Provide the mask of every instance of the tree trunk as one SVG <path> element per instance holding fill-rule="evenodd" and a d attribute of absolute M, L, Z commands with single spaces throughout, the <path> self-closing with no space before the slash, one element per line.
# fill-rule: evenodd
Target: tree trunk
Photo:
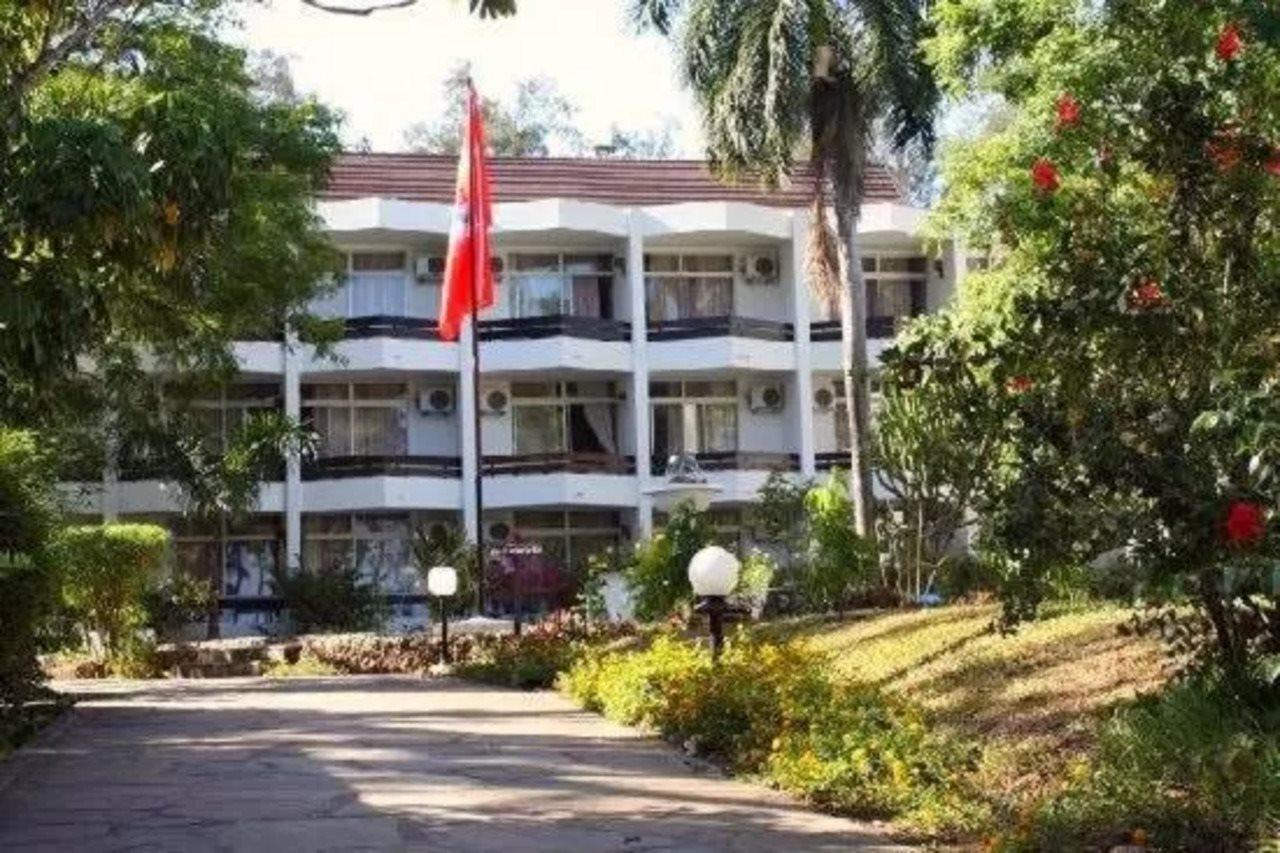
<path fill-rule="evenodd" d="M 869 383 L 866 332 L 866 296 L 860 255 L 856 243 L 858 209 L 856 203 L 848 207 L 837 203 L 835 210 L 839 238 L 837 244 L 840 277 L 845 286 L 841 290 L 840 312 L 843 376 L 850 437 L 850 491 L 853 507 L 853 520 L 856 533 L 875 544 L 875 512 L 871 469 Z"/>

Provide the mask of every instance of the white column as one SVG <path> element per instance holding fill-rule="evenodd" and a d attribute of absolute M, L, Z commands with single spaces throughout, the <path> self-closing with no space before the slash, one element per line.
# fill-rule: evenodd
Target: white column
<path fill-rule="evenodd" d="M 647 358 L 647 320 L 643 260 L 643 242 L 640 212 L 632 208 L 630 212 L 626 264 L 628 289 L 630 300 L 632 367 L 630 398 L 635 440 L 636 480 L 638 485 L 637 506 L 638 538 L 645 539 L 653 534 L 653 500 L 645 491 L 651 486 L 651 442 L 648 363 Z"/>
<path fill-rule="evenodd" d="M 474 426 L 477 410 L 479 389 L 474 387 L 472 381 L 473 362 L 472 347 L 472 336 L 475 331 L 469 321 L 463 324 L 458 344 L 459 360 L 458 387 L 458 421 L 461 432 L 461 483 L 463 518 L 463 526 L 468 541 L 474 542 L 479 508 L 476 500 L 475 483 L 480 471 L 479 454 Z"/>
<path fill-rule="evenodd" d="M 295 449 L 286 454 L 284 490 L 285 532 L 285 562 L 287 570 L 296 570 L 302 564 L 302 511 L 303 489 L 301 475 L 301 460 L 299 452 Z M 288 330 L 282 350 L 282 375 L 285 416 L 295 422 L 301 421 L 300 374 L 300 357 L 299 344 L 296 332 Z"/>
<path fill-rule="evenodd" d="M 809 312 L 810 298 L 805 272 L 805 251 L 808 230 L 808 213 L 798 210 L 793 213 L 791 241 L 783 247 L 781 268 L 791 280 L 792 323 L 794 328 L 795 368 L 794 383 L 796 402 L 792 424 L 798 439 L 798 449 L 801 477 L 812 478 L 816 472 L 813 409 L 813 389 L 810 317 Z"/>
<path fill-rule="evenodd" d="M 937 288 L 928 294 L 927 305 L 930 312 L 938 311 L 951 299 L 961 286 L 967 274 L 967 254 L 963 241 L 958 236 L 944 243 L 942 259 L 943 263 L 942 279 Z"/>

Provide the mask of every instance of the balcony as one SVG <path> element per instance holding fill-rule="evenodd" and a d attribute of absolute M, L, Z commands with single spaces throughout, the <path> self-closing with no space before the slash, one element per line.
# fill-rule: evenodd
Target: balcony
<path fill-rule="evenodd" d="M 349 339 L 361 339 L 379 337 L 403 338 L 434 341 L 439 339 L 437 323 L 435 319 L 392 315 L 373 315 L 344 318 L 344 338 Z"/>
<path fill-rule="evenodd" d="M 627 342 L 630 337 L 630 323 L 595 317 L 563 314 L 483 320 L 479 324 L 481 341 L 524 340 L 542 339 L 561 336 L 599 341 Z"/>
<path fill-rule="evenodd" d="M 575 452 L 561 453 L 512 455 L 485 455 L 483 471 L 484 476 L 547 474 L 553 473 L 630 475 L 635 473 L 634 458 L 607 454 Z"/>
<path fill-rule="evenodd" d="M 743 451 L 727 451 L 725 452 L 701 452 L 694 455 L 700 469 L 705 472 L 740 471 L 794 471 L 799 469 L 798 454 L 767 452 Z M 651 473 L 655 476 L 661 476 L 665 474 L 669 456 L 655 454 L 651 460 Z"/>
<path fill-rule="evenodd" d="M 716 316 L 712 317 L 691 317 L 649 322 L 647 336 L 650 341 L 672 341 L 696 338 L 723 337 L 735 337 L 769 341 L 790 341 L 795 338 L 791 323 L 734 316 Z"/>
<path fill-rule="evenodd" d="M 866 319 L 866 334 L 868 339 L 873 340 L 890 339 L 894 337 L 901 321 L 907 319 L 889 316 L 873 316 Z M 839 341 L 841 337 L 841 324 L 839 320 L 825 320 L 811 323 L 811 341 Z"/>
<path fill-rule="evenodd" d="M 357 455 L 308 460 L 302 467 L 302 479 L 306 481 L 386 476 L 456 478 L 460 477 L 461 469 L 460 459 L 455 456 L 417 456 Z"/>

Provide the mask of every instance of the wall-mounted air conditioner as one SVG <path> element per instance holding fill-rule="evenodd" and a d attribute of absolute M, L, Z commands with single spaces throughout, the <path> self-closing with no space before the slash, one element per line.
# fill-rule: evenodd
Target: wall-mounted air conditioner
<path fill-rule="evenodd" d="M 784 390 L 782 384 L 772 383 L 770 384 L 758 384 L 751 387 L 749 397 L 749 405 L 752 412 L 777 412 L 782 410 L 785 398 Z"/>
<path fill-rule="evenodd" d="M 483 389 L 480 401 L 481 414 L 485 415 L 496 416 L 504 414 L 509 406 L 509 399 L 507 390 L 503 388 L 492 387 L 487 389 Z"/>
<path fill-rule="evenodd" d="M 778 280 L 778 263 L 775 256 L 768 254 L 752 254 L 746 256 L 744 266 L 744 280 L 749 283 L 758 284 L 776 284 Z"/>
<path fill-rule="evenodd" d="M 424 415 L 448 415 L 454 413 L 456 406 L 455 390 L 450 387 L 432 387 L 422 389 L 418 395 L 417 402 L 419 412 Z"/>
<path fill-rule="evenodd" d="M 821 386 L 814 391 L 814 406 L 817 411 L 824 412 L 830 411 L 834 407 L 835 397 L 833 390 L 829 387 L 825 386 Z"/>
<path fill-rule="evenodd" d="M 422 256 L 415 259 L 415 278 L 418 283 L 425 284 L 437 282 L 443 277 L 445 270 L 445 258 L 441 256 Z"/>

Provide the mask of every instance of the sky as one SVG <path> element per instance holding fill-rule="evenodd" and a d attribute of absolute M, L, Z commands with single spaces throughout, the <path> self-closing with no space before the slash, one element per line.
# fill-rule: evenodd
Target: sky
<path fill-rule="evenodd" d="M 352 146 L 366 139 L 374 151 L 404 150 L 403 130 L 417 121 L 434 121 L 444 110 L 440 86 L 451 67 L 470 59 L 473 78 L 481 94 L 511 102 L 517 80 L 539 75 L 550 77 L 568 100 L 579 107 L 578 124 L 588 145 L 607 139 L 611 123 L 629 130 L 656 128 L 673 119 L 677 152 L 688 157 L 702 153 L 698 123 L 689 94 L 680 87 L 670 44 L 655 34 L 638 34 L 626 14 L 627 0 L 518 0 L 519 11 L 513 18 L 482 21 L 468 13 L 465 0 L 420 0 L 415 6 L 358 17 L 325 13 L 295 0 L 273 0 L 245 10 L 242 26 L 229 37 L 252 50 L 269 50 L 289 59 L 296 87 L 345 112 L 344 140 Z M 369 4 L 372 0 L 327 0 L 332 3 Z"/>

